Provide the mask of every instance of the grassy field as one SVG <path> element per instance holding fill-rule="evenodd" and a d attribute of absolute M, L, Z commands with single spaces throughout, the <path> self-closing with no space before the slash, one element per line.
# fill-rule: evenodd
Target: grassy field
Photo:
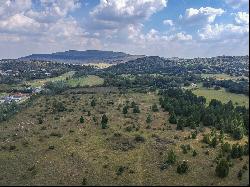
<path fill-rule="evenodd" d="M 68 82 L 70 86 L 74 87 L 79 86 L 88 86 L 86 85 L 91 86 L 102 85 L 104 82 L 105 81 L 101 78 L 97 76 L 93 75 L 89 75 L 85 77 L 76 78 L 72 78 L 67 81 Z"/>
<path fill-rule="evenodd" d="M 84 65 L 95 66 L 96 68 L 103 69 L 111 66 L 114 64 L 102 63 L 88 63 Z"/>
<path fill-rule="evenodd" d="M 226 103 L 231 100 L 235 105 L 239 105 L 246 106 L 248 109 L 249 107 L 249 97 L 243 94 L 237 94 L 228 92 L 223 88 L 222 88 L 219 90 L 215 90 L 212 88 L 208 88 L 202 87 L 202 84 L 197 84 L 197 88 L 194 88 L 190 86 L 188 87 L 184 87 L 184 89 L 188 89 L 192 90 L 193 93 L 199 96 L 204 96 L 207 100 L 207 104 L 212 100 L 210 99 L 215 99 L 219 100 L 224 103 Z"/>
<path fill-rule="evenodd" d="M 75 71 L 71 71 L 66 73 L 65 73 L 60 76 L 51 78 L 43 79 L 34 80 L 30 81 L 26 81 L 25 84 L 30 85 L 32 87 L 39 87 L 43 85 L 45 83 L 50 81 L 52 82 L 57 81 L 66 80 L 67 76 L 69 78 L 73 76 L 74 72 Z"/>
<path fill-rule="evenodd" d="M 244 78 L 248 79 L 247 77 L 243 76 L 235 77 L 237 76 L 231 76 L 227 74 L 201 74 L 201 77 L 204 78 L 213 78 L 219 80 L 238 80 L 242 78 Z"/>
<path fill-rule="evenodd" d="M 204 96 L 207 100 L 208 104 L 211 100 L 211 99 L 215 99 L 219 100 L 224 103 L 226 103 L 231 100 L 234 104 L 239 105 L 243 105 L 247 107 L 248 109 L 249 105 L 249 97 L 243 94 L 236 94 L 224 91 L 226 90 L 224 89 L 219 90 L 209 89 L 203 87 L 195 90 L 193 90 L 193 93 L 199 96 Z"/>
<path fill-rule="evenodd" d="M 149 94 L 133 93 L 122 94 L 114 93 L 98 92 L 94 94 L 72 94 L 68 93 L 54 96 L 42 96 L 35 101 L 32 106 L 22 111 L 6 122 L 1 123 L 0 140 L 0 185 L 245 185 L 249 183 L 248 173 L 244 174 L 241 182 L 237 178 L 237 174 L 240 169 L 246 163 L 249 169 L 249 157 L 243 156 L 242 160 L 237 159 L 233 160 L 234 166 L 230 168 L 229 176 L 222 179 L 215 176 L 215 164 L 214 160 L 221 147 L 212 148 L 201 142 L 203 132 L 198 133 L 197 139 L 186 139 L 191 133 L 190 128 L 183 131 L 176 131 L 176 126 L 168 124 L 168 113 L 161 110 L 153 113 L 150 108 L 154 103 L 158 103 L 159 96 L 153 93 Z M 160 167 L 165 159 L 167 153 L 171 148 L 177 153 L 177 162 L 188 159 L 189 169 L 188 174 L 180 175 L 176 172 L 177 163 L 162 171 Z M 138 115 L 133 113 L 131 107 L 126 115 L 121 112 L 124 105 L 133 101 L 137 103 L 141 111 Z M 190 144 L 199 154 L 194 158 L 191 152 L 183 154 L 180 147 L 181 144 Z M 66 106 L 67 110 L 62 112 L 53 111 L 53 105 L 54 101 L 61 102 Z M 101 129 L 101 116 L 105 113 L 108 117 L 108 129 Z M 149 113 L 152 117 L 152 122 L 149 129 L 145 121 Z M 225 142 L 236 143 L 231 137 L 226 136 Z M 96 99 L 96 106 L 89 105 L 92 99 Z M 144 141 L 137 141 L 135 136 L 144 137 Z M 84 116 L 84 123 L 79 123 L 80 116 Z M 38 123 L 38 118 L 42 119 L 42 124 Z M 238 143 L 246 141 L 246 137 Z M 209 150 L 209 155 L 204 153 Z"/>

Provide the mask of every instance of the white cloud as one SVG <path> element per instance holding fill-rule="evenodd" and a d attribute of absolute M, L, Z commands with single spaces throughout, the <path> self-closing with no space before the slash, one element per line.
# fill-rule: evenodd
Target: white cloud
<path fill-rule="evenodd" d="M 21 33 L 25 32 L 30 33 L 32 33 L 37 32 L 40 27 L 40 24 L 34 20 L 30 18 L 25 16 L 22 14 L 16 14 L 4 20 L 0 20 L 0 31 Z"/>
<path fill-rule="evenodd" d="M 33 18 L 40 22 L 52 22 L 57 20 L 68 15 L 69 12 L 71 12 L 80 7 L 81 4 L 80 4 L 79 0 L 40 0 L 41 6 L 41 10 L 39 11 L 30 9 L 27 13 L 28 16 Z"/>
<path fill-rule="evenodd" d="M 172 40 L 184 41 L 188 41 L 192 40 L 192 36 L 188 34 L 186 34 L 182 32 L 176 34 L 175 35 L 171 35 L 170 38 Z"/>
<path fill-rule="evenodd" d="M 233 8 L 236 9 L 244 6 L 247 7 L 249 6 L 249 0 L 226 0 L 224 1 L 228 4 Z"/>
<path fill-rule="evenodd" d="M 40 9 L 32 9 L 32 0 L 21 0 L 23 1 L 15 0 L 1 0 L 0 15 L 4 15 L 0 17 L 0 32 L 5 33 L 14 33 L 18 36 L 24 35 L 37 35 L 37 37 L 42 37 L 47 32 L 59 25 L 60 29 L 53 33 L 53 32 L 49 33 L 51 37 L 56 36 L 63 33 L 66 37 L 69 33 L 73 36 L 77 34 L 81 29 L 79 25 L 75 21 L 72 17 L 69 22 L 69 19 L 67 18 L 69 12 L 79 8 L 80 4 L 78 0 L 40 0 Z M 74 29 L 74 31 L 71 30 Z"/>
<path fill-rule="evenodd" d="M 129 24 L 137 22 L 143 20 L 147 19 L 152 15 L 167 6 L 167 0 L 101 0 L 99 5 L 94 8 L 90 13 L 91 16 L 95 19 L 101 21 L 103 21 L 103 23 L 120 25 L 121 24 Z"/>
<path fill-rule="evenodd" d="M 166 25 L 173 26 L 174 25 L 173 20 L 163 20 L 163 24 Z"/>
<path fill-rule="evenodd" d="M 249 30 L 248 26 L 241 26 L 230 24 L 217 24 L 211 25 L 209 24 L 201 30 L 198 31 L 198 34 L 202 41 L 203 40 L 215 41 L 214 40 L 220 41 L 237 39 L 242 38 L 247 39 L 249 31 Z"/>
<path fill-rule="evenodd" d="M 223 9 L 219 8 L 205 7 L 206 8 L 202 7 L 200 9 L 190 8 L 188 10 L 187 8 L 184 16 L 182 16 L 181 14 L 180 19 L 189 24 L 197 24 L 195 25 L 202 24 L 212 23 L 214 22 L 216 17 L 219 16 L 220 16 L 225 12 Z"/>
<path fill-rule="evenodd" d="M 23 1 L 17 0 L 0 0 L 0 19 L 3 19 L 14 15 L 18 13 L 22 13 L 30 9 L 32 5 L 32 1 L 30 0 L 21 0 Z"/>
<path fill-rule="evenodd" d="M 248 26 L 249 22 L 249 14 L 246 12 L 237 12 L 239 13 L 235 14 L 235 20 L 237 24 L 247 24 Z"/>

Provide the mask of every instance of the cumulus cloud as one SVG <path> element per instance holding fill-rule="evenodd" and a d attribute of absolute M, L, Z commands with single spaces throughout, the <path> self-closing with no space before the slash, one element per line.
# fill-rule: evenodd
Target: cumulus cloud
<path fill-rule="evenodd" d="M 206 8 L 202 7 L 198 9 L 192 8 L 186 9 L 185 15 L 183 17 L 181 14 L 180 19 L 183 21 L 189 24 L 203 24 L 212 23 L 214 22 L 216 17 L 219 16 L 220 16 L 225 12 L 223 9 L 219 8 L 205 7 Z"/>
<path fill-rule="evenodd" d="M 15 32 L 13 33 L 30 33 L 34 34 L 34 33 L 38 32 L 39 28 L 40 28 L 40 24 L 34 20 L 22 14 L 16 14 L 10 17 L 4 20 L 0 20 L 0 30 L 6 32 L 11 33 Z"/>
<path fill-rule="evenodd" d="M 165 19 L 167 20 L 163 20 L 163 24 L 166 25 L 173 26 L 174 25 L 173 20 Z"/>
<path fill-rule="evenodd" d="M 198 35 L 200 36 L 201 40 L 216 40 L 220 41 L 236 39 L 242 38 L 245 39 L 247 38 L 249 31 L 249 30 L 248 26 L 240 26 L 232 24 L 217 24 L 211 25 L 209 24 L 201 30 L 198 31 Z"/>
<path fill-rule="evenodd" d="M 77 0 L 40 0 L 40 6 L 41 6 L 39 11 L 35 10 L 32 10 L 32 9 L 27 12 L 26 15 L 33 18 L 40 22 L 52 22 L 57 20 L 68 15 L 69 12 L 71 12 L 80 7 L 81 3 Z"/>
<path fill-rule="evenodd" d="M 225 2 L 233 8 L 236 9 L 244 6 L 248 7 L 249 5 L 249 0 L 224 0 Z"/>
<path fill-rule="evenodd" d="M 32 1 L 30 0 L 21 0 L 23 1 L 17 0 L 0 0 L 0 19 L 4 19 L 14 15 L 18 13 L 23 13 L 31 8 L 32 4 Z"/>
<path fill-rule="evenodd" d="M 184 32 L 179 32 L 179 33 L 172 35 L 171 35 L 168 37 L 167 38 L 173 41 L 173 40 L 176 41 L 176 40 L 179 41 L 188 41 L 192 40 L 192 36 L 188 34 L 182 33 Z"/>
<path fill-rule="evenodd" d="M 166 7 L 167 5 L 167 0 L 113 0 L 100 0 L 100 4 L 93 9 L 90 13 L 90 14 L 94 19 L 101 21 L 105 24 L 113 25 L 128 24 L 135 23 L 142 20 L 148 19 L 150 16 Z"/>
<path fill-rule="evenodd" d="M 235 14 L 235 20 L 237 24 L 249 24 L 249 13 L 245 12 L 237 12 L 239 13 Z"/>
<path fill-rule="evenodd" d="M 1 0 L 0 15 L 0 31 L 3 34 L 16 34 L 16 38 L 24 38 L 29 39 L 28 37 L 22 37 L 22 35 L 30 36 L 30 39 L 33 34 L 37 36 L 36 40 L 41 38 L 50 40 L 57 38 L 59 36 L 70 37 L 74 38 L 75 37 L 82 36 L 84 32 L 82 28 L 79 25 L 72 17 L 68 17 L 68 13 L 80 7 L 79 0 L 40 0 L 40 9 L 32 9 L 32 0 L 25 0 L 21 1 L 17 0 Z M 4 36 L 0 38 L 4 41 Z M 45 38 L 46 35 L 49 38 Z"/>

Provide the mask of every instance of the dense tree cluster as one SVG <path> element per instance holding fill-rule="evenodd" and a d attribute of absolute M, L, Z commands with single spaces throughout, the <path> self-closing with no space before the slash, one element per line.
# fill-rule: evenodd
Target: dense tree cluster
<path fill-rule="evenodd" d="M 66 81 L 58 81 L 54 82 L 47 82 L 44 87 L 45 89 L 49 89 L 45 92 L 48 94 L 58 94 L 68 89 L 69 87 L 69 86 Z"/>
<path fill-rule="evenodd" d="M 249 94 L 249 82 L 246 80 L 244 79 L 240 81 L 226 80 L 213 80 L 205 81 L 203 82 L 203 86 L 208 88 L 213 87 L 216 89 L 221 88 L 219 87 L 223 87 L 229 92 L 239 94 L 244 94 L 248 96 Z"/>
<path fill-rule="evenodd" d="M 18 106 L 16 103 L 17 102 L 12 101 L 14 102 L 8 103 L 6 103 L 0 104 L 0 122 L 7 120 L 7 119 L 17 112 L 19 107 Z"/>
<path fill-rule="evenodd" d="M 236 139 L 241 139 L 244 134 L 248 132 L 249 120 L 249 109 L 247 109 L 243 106 L 234 107 L 231 101 L 225 104 L 224 104 L 217 100 L 212 99 L 207 107 L 205 104 L 207 100 L 203 97 L 199 97 L 195 95 L 189 90 L 184 91 L 180 89 L 168 89 L 161 92 L 160 93 L 162 96 L 159 101 L 162 108 L 170 113 L 170 117 L 169 120 L 173 123 L 177 123 L 177 129 L 183 129 L 183 127 L 189 127 L 193 128 L 197 127 L 201 125 L 215 127 L 218 129 L 231 134 Z"/>
<path fill-rule="evenodd" d="M 174 75 L 168 76 L 170 75 L 163 74 L 165 75 L 158 75 L 142 74 L 127 76 L 123 76 L 111 74 L 105 74 L 105 76 L 101 75 L 104 79 L 104 85 L 107 86 L 115 86 L 121 88 L 137 88 L 150 87 L 154 89 L 158 88 L 160 89 L 164 89 L 174 87 L 181 87 L 184 81 L 193 82 L 200 81 L 200 78 L 197 76 L 189 74 L 183 74 L 178 76 Z"/>

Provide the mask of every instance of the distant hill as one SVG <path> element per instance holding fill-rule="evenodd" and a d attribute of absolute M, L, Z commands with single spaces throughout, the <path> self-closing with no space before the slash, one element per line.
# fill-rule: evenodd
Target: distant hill
<path fill-rule="evenodd" d="M 185 70 L 185 68 L 180 66 L 177 66 L 177 64 L 175 61 L 166 59 L 161 57 L 155 56 L 148 56 L 146 57 L 139 58 L 132 60 L 128 61 L 128 62 L 107 68 L 107 71 L 116 74 L 136 74 L 155 73 L 170 72 L 174 74 Z"/>
<path fill-rule="evenodd" d="M 51 53 L 53 54 L 34 54 L 24 57 L 19 58 L 19 60 L 28 61 L 33 60 L 54 61 L 66 63 L 84 64 L 91 63 L 103 63 L 116 64 L 126 62 L 130 60 L 133 60 L 144 56 L 140 55 L 132 55 L 121 52 L 106 51 L 92 50 L 81 51 L 73 50 L 68 50 L 70 51 Z"/>

